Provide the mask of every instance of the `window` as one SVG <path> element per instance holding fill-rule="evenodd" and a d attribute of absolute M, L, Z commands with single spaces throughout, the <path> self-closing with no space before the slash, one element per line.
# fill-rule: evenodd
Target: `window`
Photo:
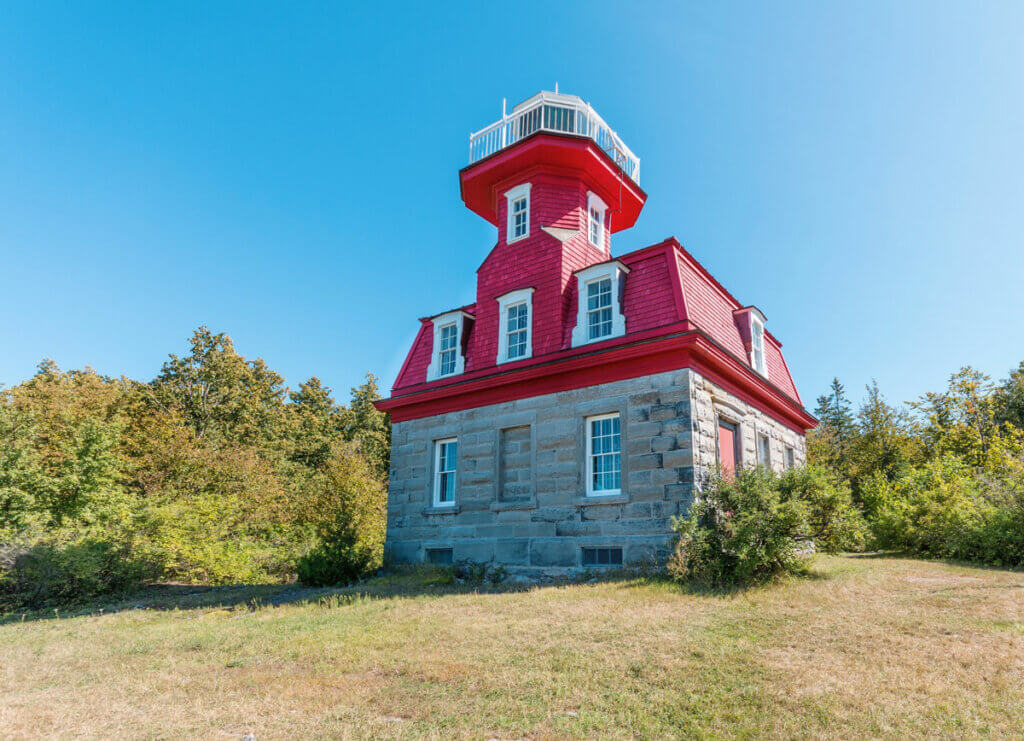
<path fill-rule="evenodd" d="M 612 547 L 599 547 L 595 548 L 582 548 L 582 560 L 584 566 L 605 566 L 622 565 L 623 561 L 622 547 L 610 548 Z"/>
<path fill-rule="evenodd" d="M 456 369 L 456 361 L 458 353 L 457 343 L 458 339 L 458 331 L 456 325 L 453 323 L 441 327 L 439 335 L 440 337 L 440 348 L 439 352 L 440 366 L 440 376 L 444 376 L 454 374 Z"/>
<path fill-rule="evenodd" d="M 527 348 L 527 332 L 529 313 L 528 306 L 524 303 L 509 306 L 506 314 L 507 320 L 506 324 L 507 340 L 507 357 L 511 360 L 525 357 Z"/>
<path fill-rule="evenodd" d="M 785 450 L 785 463 L 787 469 L 791 469 L 795 468 L 795 452 L 793 448 L 787 446 Z"/>
<path fill-rule="evenodd" d="M 587 208 L 588 220 L 588 236 L 591 243 L 603 250 L 605 249 L 605 222 L 606 206 L 602 199 L 592 192 L 588 192 Z"/>
<path fill-rule="evenodd" d="M 757 465 L 767 468 L 770 467 L 770 441 L 768 435 L 759 434 L 757 438 Z"/>
<path fill-rule="evenodd" d="M 591 417 L 587 418 L 587 496 L 617 495 L 621 493 L 621 445 L 620 416 L 616 413 Z"/>
<path fill-rule="evenodd" d="M 425 561 L 430 564 L 441 565 L 451 565 L 453 562 L 453 548 L 427 548 L 425 554 Z"/>
<path fill-rule="evenodd" d="M 764 346 L 764 325 L 761 319 L 752 313 L 751 316 L 751 367 L 756 371 L 767 378 L 767 373 Z"/>
<path fill-rule="evenodd" d="M 533 287 L 511 291 L 498 298 L 499 310 L 499 329 L 497 363 L 521 360 L 532 356 L 531 336 L 532 330 L 531 316 Z"/>
<path fill-rule="evenodd" d="M 722 475 L 730 478 L 735 472 L 738 460 L 737 452 L 738 426 L 723 419 L 719 419 L 718 430 L 717 458 Z"/>
<path fill-rule="evenodd" d="M 454 505 L 456 492 L 456 470 L 458 445 L 456 437 L 436 441 L 435 448 L 434 506 L 445 506 Z"/>
<path fill-rule="evenodd" d="M 621 300 L 625 277 L 628 273 L 628 267 L 617 261 L 610 261 L 590 266 L 577 272 L 577 321 L 572 332 L 572 346 L 577 347 L 586 344 L 624 335 L 626 331 L 626 321 L 621 309 Z"/>
<path fill-rule="evenodd" d="M 530 220 L 530 183 L 524 183 L 506 192 L 507 206 L 508 212 L 506 230 L 506 242 L 510 243 L 529 236 Z"/>
<path fill-rule="evenodd" d="M 612 300 L 611 296 L 612 282 L 609 277 L 587 283 L 587 315 L 588 339 L 592 340 L 610 336 L 612 331 Z"/>
<path fill-rule="evenodd" d="M 462 373 L 465 366 L 465 360 L 462 350 L 462 340 L 466 319 L 473 319 L 470 315 L 460 310 L 456 310 L 433 318 L 433 348 L 430 363 L 427 368 L 426 381 L 432 381 L 441 378 Z"/>

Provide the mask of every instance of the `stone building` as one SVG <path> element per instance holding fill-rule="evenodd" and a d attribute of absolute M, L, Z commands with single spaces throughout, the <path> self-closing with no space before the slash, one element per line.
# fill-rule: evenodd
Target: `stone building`
<path fill-rule="evenodd" d="M 637 564 L 665 558 L 671 541 L 670 518 L 685 513 L 706 473 L 760 464 L 779 471 L 805 461 L 804 435 L 816 422 L 804 409 L 776 338 L 766 329 L 766 317 L 757 307 L 741 304 L 674 239 L 614 257 L 611 236 L 634 225 L 647 197 L 639 185 L 640 162 L 588 104 L 574 96 L 542 91 L 470 138 L 470 164 L 460 172 L 462 198 L 470 209 L 498 227 L 497 242 L 477 271 L 477 301 L 424 318 L 389 398 L 377 404 L 392 415 L 393 429 L 386 552 L 391 562 L 492 562 L 524 575 L 570 573 L 588 568 Z"/>

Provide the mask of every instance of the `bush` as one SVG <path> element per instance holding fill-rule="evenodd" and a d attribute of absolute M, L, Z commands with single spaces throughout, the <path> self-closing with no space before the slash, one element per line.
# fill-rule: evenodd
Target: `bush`
<path fill-rule="evenodd" d="M 296 570 L 299 579 L 304 585 L 325 586 L 349 583 L 379 568 L 383 561 L 384 528 L 386 513 L 386 495 L 382 484 L 375 476 L 370 463 L 352 445 L 334 445 L 323 472 L 310 477 L 303 490 L 309 512 L 305 520 L 313 523 L 318 545 L 297 561 Z"/>
<path fill-rule="evenodd" d="M 1024 481 L 1019 472 L 1006 470 L 997 475 L 979 473 L 955 456 L 949 454 L 913 469 L 893 482 L 877 475 L 864 483 L 863 495 L 876 547 L 906 551 L 925 556 L 978 562 L 996 566 L 1024 566 Z"/>
<path fill-rule="evenodd" d="M 785 500 L 793 499 L 804 502 L 808 509 L 809 536 L 813 539 L 816 549 L 831 553 L 843 551 L 860 551 L 864 549 L 870 532 L 863 515 L 853 502 L 850 487 L 846 482 L 821 466 L 807 466 L 789 470 L 782 474 L 778 482 L 781 498 Z"/>
<path fill-rule="evenodd" d="M 798 498 L 783 498 L 778 477 L 763 469 L 739 471 L 733 480 L 715 477 L 701 494 L 686 518 L 676 518 L 673 524 L 678 536 L 668 567 L 669 573 L 676 579 L 714 588 L 746 585 L 766 581 L 783 574 L 802 572 L 808 549 L 809 507 Z"/>
<path fill-rule="evenodd" d="M 152 564 L 134 557 L 126 546 L 100 539 L 85 537 L 69 542 L 39 542 L 16 553 L 9 554 L 0 568 L 0 600 L 5 608 L 39 608 L 47 605 L 79 603 L 98 596 L 130 591 L 158 575 L 159 569 Z"/>

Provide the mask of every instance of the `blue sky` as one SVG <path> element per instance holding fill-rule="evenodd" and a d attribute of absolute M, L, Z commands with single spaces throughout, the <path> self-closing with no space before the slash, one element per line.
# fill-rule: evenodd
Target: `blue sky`
<path fill-rule="evenodd" d="M 588 99 L 640 157 L 648 202 L 635 228 L 614 237 L 613 253 L 628 252 L 674 234 L 741 300 L 765 311 L 808 407 L 837 374 L 858 399 L 863 385 L 875 377 L 889 398 L 902 401 L 942 386 L 947 375 L 967 362 L 999 378 L 1024 358 L 1024 6 L 1020 3 L 587 3 L 380 4 L 136 3 L 9 4 L 0 9 L 0 309 L 5 331 L 0 353 L 0 384 L 27 379 L 40 359 L 148 380 L 200 323 L 232 335 L 241 353 L 263 357 L 293 385 L 316 374 L 342 397 L 370 369 L 391 384 L 422 316 L 473 300 L 475 270 L 494 242 L 495 230 L 462 206 L 456 172 L 466 163 L 468 134 L 498 118 L 503 96 L 512 104 L 554 84 Z"/>

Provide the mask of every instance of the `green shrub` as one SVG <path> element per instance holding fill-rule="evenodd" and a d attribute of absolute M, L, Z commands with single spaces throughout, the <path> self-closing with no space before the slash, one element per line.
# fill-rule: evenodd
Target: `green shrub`
<path fill-rule="evenodd" d="M 781 498 L 785 500 L 793 499 L 804 502 L 808 509 L 809 534 L 818 550 L 833 553 L 844 551 L 862 551 L 870 534 L 867 523 L 858 507 L 853 502 L 850 487 L 845 481 L 821 466 L 804 466 L 786 471 L 778 481 Z"/>
<path fill-rule="evenodd" d="M 6 608 L 39 608 L 47 605 L 79 603 L 98 596 L 129 591 L 158 575 L 159 571 L 154 564 L 135 558 L 128 548 L 123 545 L 92 537 L 84 537 L 68 542 L 39 542 L 9 557 L 0 572 L 0 599 Z"/>
<path fill-rule="evenodd" d="M 309 512 L 305 519 L 314 527 L 318 545 L 297 561 L 296 570 L 299 580 L 309 586 L 325 586 L 349 583 L 379 568 L 383 562 L 384 529 L 386 512 L 386 494 L 381 481 L 376 478 L 370 462 L 353 445 L 334 445 L 323 471 L 309 478 L 303 492 Z"/>
<path fill-rule="evenodd" d="M 688 516 L 673 521 L 678 538 L 668 565 L 669 573 L 676 579 L 714 588 L 746 585 L 766 581 L 783 574 L 803 571 L 808 549 L 809 507 L 798 498 L 785 498 L 781 495 L 778 477 L 763 469 L 739 471 L 733 480 L 715 477 L 696 500 Z"/>
<path fill-rule="evenodd" d="M 906 551 L 930 557 L 979 562 L 997 566 L 1024 566 L 1024 481 L 1019 472 L 1008 470 L 986 475 L 978 472 L 955 456 L 948 454 L 913 469 L 898 479 L 890 481 L 881 476 L 872 477 L 863 485 L 863 495 L 876 547 Z"/>

